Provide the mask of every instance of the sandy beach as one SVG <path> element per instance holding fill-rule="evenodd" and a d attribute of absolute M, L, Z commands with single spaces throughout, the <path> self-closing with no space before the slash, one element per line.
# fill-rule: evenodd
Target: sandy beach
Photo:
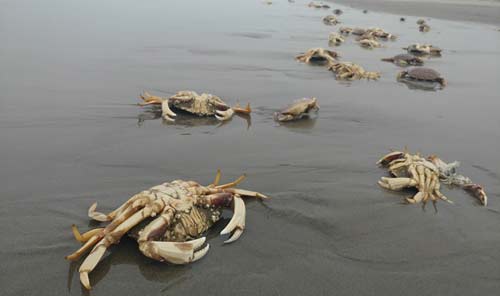
<path fill-rule="evenodd" d="M 500 1 L 490 0 L 449 0 L 451 1 L 441 0 L 435 1 L 429 0 L 425 1 L 399 0 L 371 1 L 373 0 L 338 0 L 333 2 L 364 10 L 387 12 L 403 16 L 409 15 L 427 17 L 459 21 L 476 22 L 496 25 L 500 25 Z"/>
<path fill-rule="evenodd" d="M 334 5 L 344 11 L 337 26 L 326 26 L 321 19 L 332 11 L 307 7 L 308 1 L 275 1 L 271 6 L 260 1 L 238 0 L 189 1 L 148 1 L 120 0 L 56 1 L 10 0 L 2 2 L 0 34 L 1 87 L 0 106 L 0 295 L 358 295 L 496 295 L 500 289 L 500 201 L 499 120 L 500 34 L 490 15 L 475 14 L 460 16 L 456 4 L 439 4 L 440 9 L 423 8 L 422 14 L 391 10 L 395 5 L 381 2 L 382 12 L 350 0 L 356 8 Z M 152 186 L 176 179 L 192 179 L 206 185 L 213 181 L 217 168 L 222 169 L 222 181 L 232 180 L 244 173 L 248 175 L 241 187 L 270 195 L 270 201 L 246 200 L 246 229 L 238 241 L 226 246 L 219 234 L 231 218 L 231 210 L 206 234 L 211 250 L 199 262 L 181 267 L 150 260 L 139 251 L 135 240 L 125 237 L 109 251 L 89 277 L 94 289 L 86 292 L 79 282 L 78 269 L 82 261 L 69 262 L 63 258 L 80 247 L 70 231 L 73 223 L 83 231 L 100 226 L 87 217 L 88 206 L 97 201 L 102 212 L 111 211 L 133 195 Z M 460 171 L 485 187 L 490 200 L 487 208 L 462 190 L 442 185 L 442 192 L 455 203 L 438 202 L 437 207 L 402 204 L 414 191 L 388 192 L 376 184 L 386 173 L 375 162 L 390 149 L 402 149 L 406 146 L 413 152 L 439 155 L 446 161 L 461 161 Z M 182 89 L 219 95 L 230 105 L 251 103 L 253 111 L 250 118 L 235 117 L 227 122 L 181 114 L 175 123 L 165 122 L 157 109 L 137 106 L 139 94 L 145 90 L 165 98 Z M 433 44 L 443 49 L 442 57 L 425 58 L 425 65 L 440 72 L 448 81 L 446 88 L 432 91 L 413 88 L 395 80 L 402 68 L 380 60 L 404 52 L 402 48 L 416 42 Z M 381 74 L 379 81 L 337 81 L 326 68 L 295 62 L 296 55 L 316 46 L 338 51 L 341 61 L 352 61 Z M 379 27 L 399 37 L 393 41 L 382 41 L 383 47 L 370 50 L 360 47 L 352 35 L 339 47 L 328 47 L 328 35 L 342 27 Z M 321 108 L 315 117 L 288 124 L 277 124 L 272 114 L 296 99 L 315 96 Z M 415 23 L 419 17 L 430 17 L 431 32 L 419 32 Z"/>

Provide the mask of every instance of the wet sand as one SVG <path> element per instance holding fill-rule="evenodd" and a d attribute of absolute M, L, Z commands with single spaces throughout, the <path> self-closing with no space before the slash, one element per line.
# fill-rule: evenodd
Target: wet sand
<path fill-rule="evenodd" d="M 374 11 L 379 11 L 397 14 L 403 16 L 409 15 L 414 16 L 428 17 L 451 20 L 483 23 L 496 25 L 500 25 L 500 1 L 496 0 L 440 0 L 434 1 L 430 0 L 426 1 L 404 0 L 385 0 L 381 1 L 365 0 L 337 0 L 332 2 L 347 5 L 358 9 Z"/>
<path fill-rule="evenodd" d="M 306 7 L 307 1 L 277 2 L 270 6 L 257 1 L 234 0 L 145 2 L 129 1 L 56 1 L 49 7 L 38 1 L 9 1 L 2 3 L 0 105 L 0 283 L 2 295 L 435 295 L 495 295 L 500 289 L 500 226 L 499 93 L 500 62 L 499 33 L 490 25 L 432 20 L 432 31 L 424 34 L 417 31 L 415 16 L 400 24 L 398 15 L 368 13 L 343 7 L 342 25 L 363 27 L 376 25 L 401 37 L 376 50 L 363 50 L 351 38 L 337 49 L 343 59 L 383 73 L 379 81 L 338 82 L 323 68 L 296 63 L 293 56 L 311 47 L 326 47 L 328 33 L 339 28 L 324 25 L 321 20 L 327 12 Z M 218 233 L 229 220 L 222 221 L 207 234 L 212 248 L 204 259 L 187 266 L 166 265 L 144 258 L 133 239 L 123 238 L 89 276 L 95 288 L 89 293 L 81 289 L 77 269 L 80 263 L 71 264 L 63 258 L 80 246 L 71 236 L 70 225 L 77 224 L 82 231 L 96 226 L 86 215 L 88 206 L 97 200 L 102 211 L 112 210 L 133 194 L 158 183 L 179 178 L 211 183 L 217 168 L 222 168 L 224 181 L 245 173 L 249 176 L 242 186 L 268 194 L 273 200 L 262 202 L 247 200 L 247 230 L 236 244 L 224 245 Z M 446 160 L 462 160 L 461 172 L 484 185 L 490 198 L 487 209 L 459 189 L 442 188 L 454 204 L 438 203 L 438 211 L 400 203 L 411 192 L 393 193 L 380 189 L 375 182 L 385 173 L 374 164 L 390 148 L 401 148 L 406 145 L 414 151 L 439 154 Z M 153 110 L 137 108 L 138 94 L 144 90 L 164 96 L 185 88 L 217 94 L 231 104 L 250 102 L 254 110 L 250 122 L 238 117 L 221 126 L 217 121 L 186 118 L 172 125 L 161 121 Z M 450 81 L 446 89 L 436 92 L 412 89 L 394 80 L 400 68 L 379 59 L 403 52 L 401 48 L 413 42 L 429 42 L 444 48 L 443 57 L 426 61 L 428 66 L 438 70 Z M 273 111 L 303 96 L 317 96 L 321 109 L 315 119 L 279 126 L 272 119 Z"/>

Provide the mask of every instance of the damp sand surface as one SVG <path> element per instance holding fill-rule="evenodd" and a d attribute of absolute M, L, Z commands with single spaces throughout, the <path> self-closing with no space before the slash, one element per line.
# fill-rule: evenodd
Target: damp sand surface
<path fill-rule="evenodd" d="M 307 1 L 263 3 L 259 1 L 225 0 L 189 2 L 180 0 L 147 2 L 128 1 L 52 1 L 50 6 L 39 1 L 2 1 L 0 60 L 2 64 L 0 106 L 0 283 L 2 295 L 439 295 L 496 294 L 500 289 L 500 195 L 499 118 L 500 34 L 494 26 L 432 19 L 430 33 L 418 33 L 414 16 L 401 23 L 397 15 L 363 11 L 339 5 L 344 11 L 341 25 L 362 27 L 377 26 L 399 36 L 398 40 L 384 43 L 384 48 L 368 50 L 359 47 L 351 36 L 338 49 L 342 60 L 360 63 L 365 69 L 382 72 L 380 81 L 337 82 L 327 70 L 294 62 L 294 56 L 312 47 L 327 47 L 327 35 L 340 26 L 325 26 L 320 19 L 329 11 L 307 8 Z M 144 258 L 133 239 L 123 238 L 89 276 L 94 288 L 89 294 L 81 289 L 77 269 L 80 262 L 71 264 L 63 258 L 80 246 L 71 236 L 70 225 L 77 224 L 82 231 L 97 226 L 86 217 L 87 207 L 96 200 L 103 211 L 114 209 L 130 196 L 153 185 L 179 178 L 211 183 L 217 168 L 222 168 L 223 180 L 231 180 L 245 172 L 248 177 L 243 187 L 268 194 L 272 199 L 265 202 L 247 200 L 246 230 L 238 242 L 225 246 L 218 234 L 230 218 L 230 213 L 207 234 L 211 248 L 204 260 L 185 266 L 166 265 Z M 490 198 L 487 209 L 461 190 L 443 187 L 442 191 L 456 204 L 438 203 L 437 211 L 400 203 L 411 192 L 393 193 L 380 189 L 375 182 L 386 173 L 374 165 L 378 158 L 391 148 L 400 149 L 404 147 L 427 154 L 436 153 L 447 161 L 462 160 L 461 172 L 484 185 Z M 217 94 L 231 104 L 251 102 L 253 110 L 251 120 L 237 117 L 222 125 L 213 120 L 181 116 L 176 124 L 165 124 L 153 110 L 136 106 L 138 94 L 144 90 L 164 96 L 186 89 Z M 401 48 L 413 42 L 431 43 L 444 48 L 443 57 L 426 60 L 426 64 L 442 73 L 450 83 L 444 90 L 430 91 L 409 88 L 395 79 L 400 67 L 379 60 L 403 52 Z M 272 119 L 273 112 L 292 101 L 307 96 L 317 96 L 321 108 L 316 118 L 279 126 Z"/>

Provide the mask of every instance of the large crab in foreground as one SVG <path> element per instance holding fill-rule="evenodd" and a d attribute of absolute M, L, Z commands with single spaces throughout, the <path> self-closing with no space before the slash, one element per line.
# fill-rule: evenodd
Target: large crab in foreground
<path fill-rule="evenodd" d="M 335 60 L 338 56 L 338 54 L 334 51 L 329 50 L 321 48 L 313 48 L 308 50 L 308 51 L 297 56 L 296 55 L 296 60 L 301 62 L 314 64 L 318 64 L 322 65 L 327 64 L 327 65 L 333 62 L 335 62 Z"/>
<path fill-rule="evenodd" d="M 373 72 L 365 71 L 360 65 L 349 62 L 334 62 L 330 64 L 328 69 L 335 73 L 336 79 L 341 80 L 349 80 L 364 79 L 362 78 L 376 80 L 381 77 L 379 72 Z"/>
<path fill-rule="evenodd" d="M 156 96 L 150 95 L 147 91 L 140 95 L 140 97 L 144 102 L 139 104 L 140 106 L 151 105 L 161 105 L 162 111 L 162 117 L 168 121 L 175 121 L 176 113 L 173 112 L 172 109 L 182 110 L 189 113 L 200 116 L 214 116 L 219 120 L 223 121 L 228 120 L 236 113 L 247 114 L 251 113 L 250 105 L 248 104 L 246 108 L 242 108 L 238 105 L 232 108 L 227 105 L 220 97 L 210 94 L 203 93 L 200 95 L 193 91 L 179 91 L 174 95 L 166 99 Z"/>
<path fill-rule="evenodd" d="M 243 175 L 235 181 L 224 185 L 218 185 L 220 178 L 219 170 L 214 182 L 206 187 L 194 181 L 177 180 L 156 186 L 136 194 L 118 208 L 107 214 L 96 212 L 96 202 L 89 209 L 88 214 L 90 218 L 103 222 L 110 222 L 106 227 L 93 229 L 83 234 L 73 225 L 73 233 L 76 239 L 85 244 L 78 250 L 65 258 L 74 261 L 91 249 L 89 254 L 79 268 L 80 280 L 86 289 L 90 289 L 89 273 L 94 269 L 109 247 L 113 244 L 117 244 L 124 235 L 139 228 L 137 240 L 141 252 L 146 256 L 158 261 L 176 264 L 185 264 L 199 260 L 207 253 L 209 248 L 208 244 L 202 248 L 205 242 L 205 237 L 201 237 L 210 227 L 220 219 L 223 209 L 232 206 L 234 214 L 227 226 L 221 231 L 221 235 L 233 233 L 225 243 L 233 242 L 240 237 L 245 227 L 245 205 L 241 197 L 253 197 L 265 199 L 266 196 L 257 192 L 233 188 L 244 179 Z"/>
<path fill-rule="evenodd" d="M 313 111 L 319 111 L 319 106 L 316 98 L 305 98 L 296 101 L 280 111 L 275 113 L 274 117 L 276 121 L 283 122 L 297 120 L 309 115 Z"/>

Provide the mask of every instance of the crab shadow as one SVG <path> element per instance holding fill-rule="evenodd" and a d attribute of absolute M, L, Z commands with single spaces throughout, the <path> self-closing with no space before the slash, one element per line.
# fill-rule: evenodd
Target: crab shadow
<path fill-rule="evenodd" d="M 152 107 L 143 110 L 137 117 L 137 127 L 143 127 L 146 121 L 161 120 L 163 125 L 168 126 L 192 127 L 205 126 L 215 126 L 218 128 L 223 126 L 227 124 L 232 121 L 234 117 L 228 120 L 224 121 L 220 121 L 213 116 L 197 116 L 181 110 L 176 110 L 177 116 L 174 122 L 168 121 L 163 118 L 161 108 Z M 248 130 L 251 126 L 251 116 L 246 114 L 238 114 L 237 112 L 235 117 L 239 117 L 245 120 L 247 128 Z"/>
<path fill-rule="evenodd" d="M 182 283 L 189 279 L 188 273 L 193 267 L 193 263 L 185 265 L 178 265 L 159 262 L 145 256 L 139 251 L 137 243 L 134 238 L 134 227 L 131 234 L 125 236 L 121 239 L 119 244 L 109 247 L 109 254 L 102 259 L 93 271 L 89 274 L 90 280 L 93 286 L 98 285 L 100 281 L 104 279 L 112 267 L 122 265 L 133 265 L 138 266 L 141 275 L 148 281 L 163 283 L 168 283 L 169 287 Z M 229 222 L 230 218 L 223 217 L 211 228 L 204 234 L 208 242 L 212 240 L 217 244 L 216 240 L 220 240 L 219 233 L 225 226 Z M 68 292 L 71 292 L 72 285 L 75 277 L 78 278 L 78 268 L 86 257 L 84 256 L 77 261 L 72 261 L 69 265 L 67 280 L 67 286 Z M 90 292 L 78 283 L 81 287 L 82 295 L 90 295 Z M 143 223 L 137 227 L 143 226 Z"/>

